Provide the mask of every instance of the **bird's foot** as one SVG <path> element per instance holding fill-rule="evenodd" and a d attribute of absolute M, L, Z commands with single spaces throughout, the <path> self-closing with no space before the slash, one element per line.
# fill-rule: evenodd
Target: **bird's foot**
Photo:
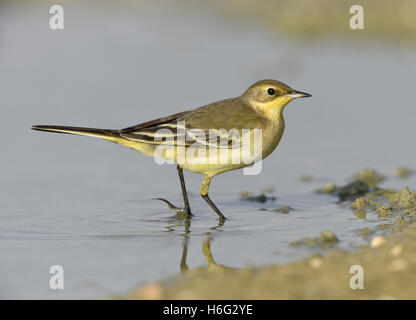
<path fill-rule="evenodd" d="M 191 218 L 192 214 L 189 208 L 180 208 L 174 205 L 170 202 L 167 200 L 163 198 L 154 198 L 151 200 L 159 200 L 164 202 L 168 205 L 168 209 L 169 208 L 176 211 L 177 213 L 175 217 L 179 219 L 187 219 Z"/>

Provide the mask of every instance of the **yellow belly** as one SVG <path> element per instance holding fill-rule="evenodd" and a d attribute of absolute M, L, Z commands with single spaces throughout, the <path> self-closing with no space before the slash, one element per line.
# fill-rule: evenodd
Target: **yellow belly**
<path fill-rule="evenodd" d="M 282 137 L 285 126 L 283 117 L 280 118 L 261 132 L 260 148 L 256 147 L 254 138 L 252 131 L 250 135 L 251 142 L 248 148 L 236 150 L 225 150 L 218 149 L 213 152 L 204 148 L 191 150 L 188 148 L 181 149 L 176 147 L 167 148 L 161 151 L 159 144 L 154 144 L 122 139 L 115 142 L 135 150 L 136 151 L 159 159 L 154 160 L 160 164 L 164 161 L 159 160 L 164 159 L 172 163 L 177 163 L 183 169 L 196 173 L 213 176 L 229 171 L 251 166 L 252 164 L 265 158 L 272 153 L 279 143 Z"/>

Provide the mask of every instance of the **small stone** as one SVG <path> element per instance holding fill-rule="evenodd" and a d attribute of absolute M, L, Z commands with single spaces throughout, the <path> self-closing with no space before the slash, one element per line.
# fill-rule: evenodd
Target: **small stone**
<path fill-rule="evenodd" d="M 371 245 L 369 245 L 373 248 L 377 248 L 385 244 L 386 244 L 386 240 L 382 237 L 381 236 L 378 236 L 374 237 L 371 241 Z"/>
<path fill-rule="evenodd" d="M 318 269 L 322 266 L 323 262 L 322 258 L 314 257 L 310 259 L 309 264 L 312 268 L 317 269 Z"/>
<path fill-rule="evenodd" d="M 162 298 L 162 295 L 163 291 L 162 287 L 159 283 L 155 283 L 153 284 L 149 284 L 142 287 L 140 291 L 140 296 L 144 299 L 154 300 L 158 300 Z"/>

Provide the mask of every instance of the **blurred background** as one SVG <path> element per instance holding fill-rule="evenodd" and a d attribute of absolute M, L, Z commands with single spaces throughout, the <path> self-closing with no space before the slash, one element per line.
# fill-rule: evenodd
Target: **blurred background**
<path fill-rule="evenodd" d="M 343 182 L 359 169 L 370 167 L 388 175 L 398 166 L 415 167 L 415 114 L 414 89 L 416 69 L 416 2 L 411 0 L 393 1 L 267 0 L 247 1 L 231 0 L 219 1 L 0 1 L 0 112 L 2 140 L 0 163 L 0 298 L 89 298 L 104 297 L 178 272 L 184 241 L 188 240 L 188 264 L 195 267 L 205 263 L 200 247 L 210 231 L 212 253 L 221 264 L 236 266 L 289 262 L 311 253 L 307 249 L 289 248 L 290 242 L 304 236 L 316 235 L 325 227 L 341 238 L 340 246 L 350 250 L 363 243 L 355 230 L 373 222 L 354 219 L 329 196 L 316 195 L 312 191 L 326 181 Z M 29 129 L 33 124 L 52 124 L 110 128 L 122 128 L 240 94 L 254 82 L 265 78 L 277 79 L 298 90 L 311 93 L 313 97 L 292 102 L 285 110 L 286 131 L 278 149 L 264 161 L 262 173 L 257 176 L 243 176 L 242 171 L 227 173 L 214 179 L 210 195 L 230 220 L 215 230 L 217 217 L 199 197 L 200 175 L 185 173 L 192 208 L 196 216 L 189 232 L 163 203 L 152 201 L 152 197 L 164 197 L 178 205 L 182 202 L 175 166 L 157 166 L 153 159 L 113 144 L 88 138 L 35 132 Z M 65 290 L 49 289 L 49 266 L 61 264 L 65 271 Z M 267 188 L 277 200 L 263 204 L 243 202 L 239 196 L 242 191 L 258 193 Z M 349 7 L 358 3 L 364 7 L 364 30 L 351 30 Z M 56 3 L 64 7 L 64 30 L 51 30 L 49 8 Z M 404 181 L 391 178 L 384 185 L 399 187 L 416 185 L 414 177 Z M 258 209 L 291 206 L 295 212 L 285 216 Z M 300 181 L 301 175 L 316 177 L 310 184 Z"/>

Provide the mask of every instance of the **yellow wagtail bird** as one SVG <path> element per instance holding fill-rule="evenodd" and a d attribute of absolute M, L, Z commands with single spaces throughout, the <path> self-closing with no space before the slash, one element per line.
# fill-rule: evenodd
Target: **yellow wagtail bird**
<path fill-rule="evenodd" d="M 201 196 L 219 216 L 220 220 L 225 220 L 224 216 L 208 196 L 210 182 L 214 176 L 229 171 L 249 166 L 266 157 L 277 147 L 283 134 L 285 126 L 283 111 L 286 105 L 293 99 L 312 96 L 310 94 L 294 90 L 284 83 L 274 80 L 262 80 L 253 84 L 239 97 L 222 100 L 191 110 L 164 117 L 120 130 L 44 125 L 36 125 L 31 128 L 36 130 L 90 136 L 104 139 L 133 149 L 137 151 L 154 157 L 163 158 L 176 163 L 181 185 L 184 203 L 184 209 L 180 209 L 163 198 L 156 198 L 166 202 L 170 208 L 183 211 L 189 219 L 192 214 L 187 195 L 183 173 L 183 169 L 204 175 L 204 179 L 200 189 Z M 240 157 L 244 150 L 255 154 L 247 162 L 233 157 L 235 149 Z M 243 143 L 244 138 L 251 142 L 256 132 L 260 132 L 260 151 L 255 152 L 256 143 Z M 218 135 L 212 138 L 211 131 L 215 131 Z M 212 162 L 212 154 L 217 158 Z M 205 140 L 209 135 L 209 141 Z"/>

